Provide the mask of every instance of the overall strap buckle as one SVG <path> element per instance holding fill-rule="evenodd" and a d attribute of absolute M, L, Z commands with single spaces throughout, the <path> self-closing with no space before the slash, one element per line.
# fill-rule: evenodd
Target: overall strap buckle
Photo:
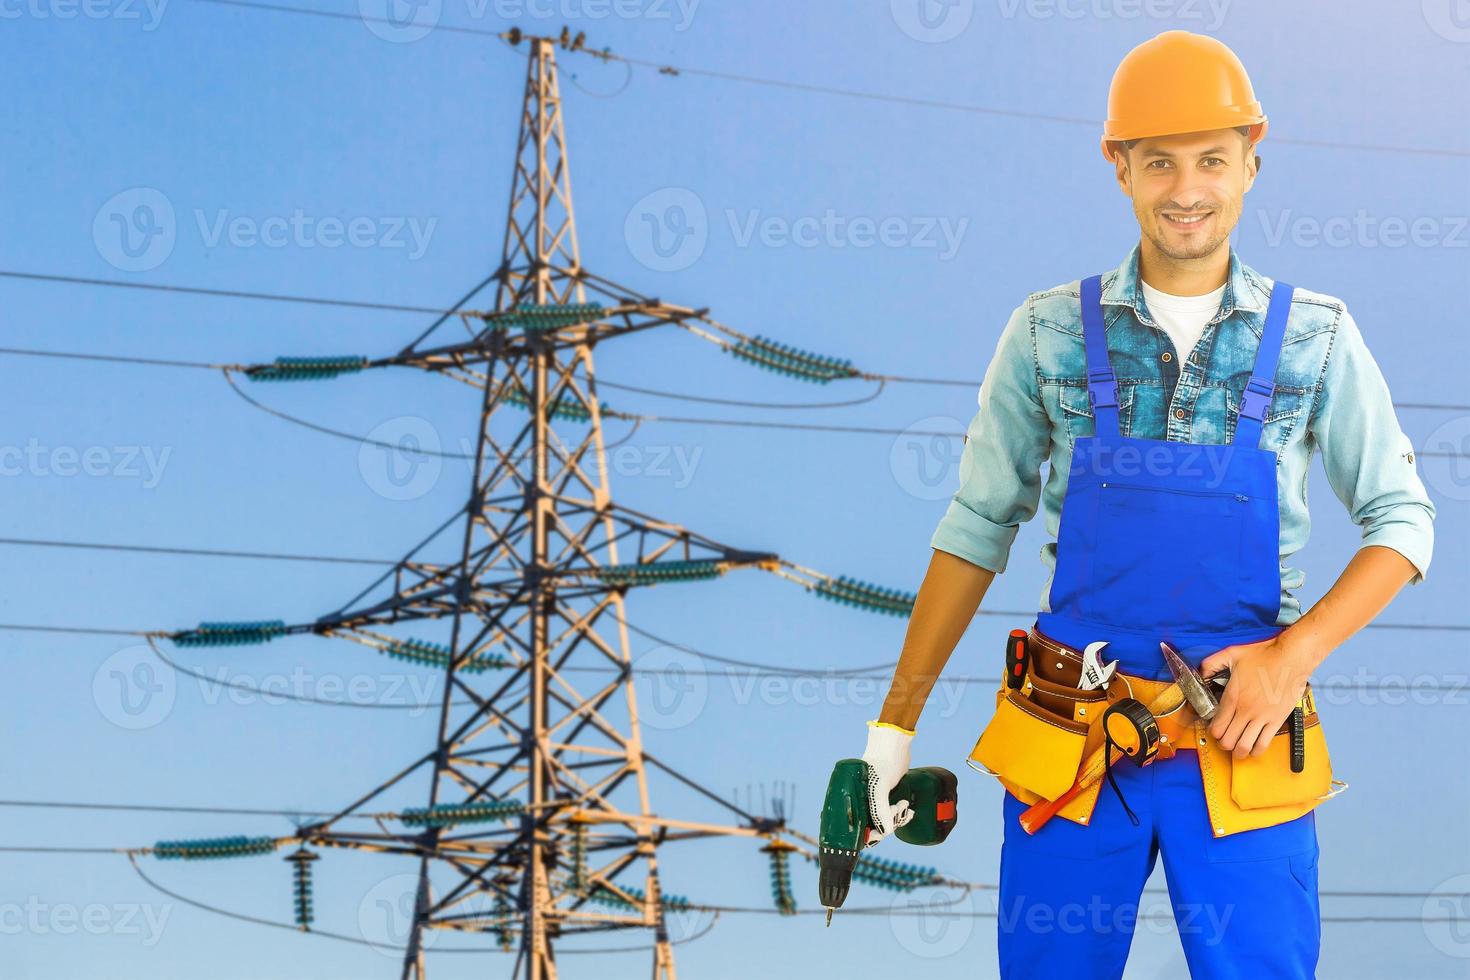
<path fill-rule="evenodd" d="M 1114 373 L 1110 369 L 1101 371 L 1088 371 L 1088 388 L 1089 400 L 1095 415 L 1099 408 L 1116 408 L 1118 404 L 1118 387 Z"/>
<path fill-rule="evenodd" d="M 1264 419 L 1274 392 L 1274 382 L 1253 375 L 1247 383 L 1242 393 L 1242 399 L 1239 411 L 1240 416 L 1260 421 Z"/>

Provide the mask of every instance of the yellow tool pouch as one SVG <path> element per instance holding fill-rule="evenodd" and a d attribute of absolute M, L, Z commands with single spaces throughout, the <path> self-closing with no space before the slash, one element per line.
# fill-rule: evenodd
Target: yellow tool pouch
<path fill-rule="evenodd" d="M 996 710 L 968 758 L 992 773 L 1048 800 L 1056 799 L 1072 786 L 1083 757 L 1089 727 L 1087 723 L 1063 716 L 1042 706 L 1027 695 L 1036 692 L 1031 683 L 1021 690 L 1001 689 L 997 694 Z"/>
<path fill-rule="evenodd" d="M 1327 794 L 1331 787 L 1331 769 L 1321 725 L 1314 715 L 1307 720 L 1304 730 L 1305 764 L 1303 772 L 1295 773 L 1290 770 L 1290 735 L 1283 732 L 1276 735 L 1265 753 L 1243 759 L 1232 759 L 1231 796 L 1235 803 L 1242 808 L 1270 807 L 1305 802 Z"/>
<path fill-rule="evenodd" d="M 1215 837 L 1285 822 L 1312 810 L 1321 802 L 1347 786 L 1334 778 L 1325 738 L 1309 684 L 1302 700 L 1304 711 L 1304 769 L 1298 773 L 1290 770 L 1290 734 L 1286 726 L 1277 732 L 1265 754 L 1238 759 L 1220 746 L 1201 723 L 1199 730 L 1199 760 Z"/>

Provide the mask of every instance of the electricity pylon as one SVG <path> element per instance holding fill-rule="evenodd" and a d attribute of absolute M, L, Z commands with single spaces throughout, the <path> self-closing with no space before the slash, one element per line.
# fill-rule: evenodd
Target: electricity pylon
<path fill-rule="evenodd" d="M 776 567 L 776 555 L 734 549 L 615 504 L 608 487 L 601 405 L 596 398 L 593 347 L 616 337 L 701 316 L 702 312 L 647 299 L 583 270 L 579 255 L 555 58 L 556 46 L 579 48 L 582 41 L 513 34 L 507 40 L 530 42 L 529 60 L 495 308 L 461 317 L 469 339 L 435 345 L 436 325 L 394 356 L 355 364 L 298 361 L 254 372 L 257 377 L 290 377 L 388 365 L 414 366 L 454 378 L 482 390 L 478 442 L 457 560 L 445 565 L 409 557 L 342 609 L 305 626 L 284 630 L 350 638 L 398 657 L 444 668 L 437 742 L 432 751 L 333 817 L 300 829 L 302 842 L 418 856 L 418 893 L 401 976 L 425 978 L 425 929 L 519 933 L 517 974 L 531 980 L 556 977 L 555 941 L 582 932 L 637 928 L 651 933 L 654 980 L 676 975 L 665 912 L 680 905 L 660 890 L 658 852 L 667 840 L 729 834 L 769 837 L 780 823 L 742 813 L 744 826 L 720 826 L 653 816 L 635 693 L 624 610 L 625 593 L 634 585 L 712 577 L 741 566 Z M 426 806 L 412 817 L 412 832 L 352 833 L 337 825 L 424 768 L 433 770 Z M 446 643 L 406 638 L 390 632 L 395 625 L 430 622 L 447 631 Z M 387 597 L 368 599 L 382 585 Z"/>

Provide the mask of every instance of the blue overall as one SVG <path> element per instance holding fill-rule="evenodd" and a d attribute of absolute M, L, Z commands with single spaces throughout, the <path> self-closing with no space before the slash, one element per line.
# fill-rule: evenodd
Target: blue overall
<path fill-rule="evenodd" d="M 1245 387 L 1232 443 L 1213 445 L 1124 437 L 1119 430 L 1117 390 L 1107 351 L 1099 276 L 1081 282 L 1081 306 L 1095 435 L 1076 440 L 1060 525 L 1050 608 L 1036 619 L 1039 630 L 1075 650 L 1105 639 L 1104 659 L 1118 659 L 1118 672 L 1160 680 L 1171 678 L 1158 644 L 1168 639 L 1192 666 L 1223 646 L 1268 638 L 1279 632 L 1279 533 L 1275 452 L 1258 448 L 1294 288 L 1280 281 L 1274 285 L 1250 380 Z M 1111 767 L 1119 789 L 1139 822 L 1128 819 L 1118 795 L 1102 793 L 1086 826 L 1056 817 L 1030 836 L 1017 823 L 1026 805 L 1006 792 L 999 890 L 999 957 L 1002 978 L 1121 978 L 1137 919 L 1155 930 L 1172 915 L 1194 980 L 1309 978 L 1315 975 L 1320 936 L 1314 812 L 1274 826 L 1217 837 L 1212 833 L 1196 751 L 1181 751 L 1138 768 L 1129 762 Z M 1141 891 L 1162 852 L 1169 895 L 1141 901 Z"/>

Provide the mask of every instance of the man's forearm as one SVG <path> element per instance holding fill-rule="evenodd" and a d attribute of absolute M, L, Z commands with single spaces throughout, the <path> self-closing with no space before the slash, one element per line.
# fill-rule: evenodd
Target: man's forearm
<path fill-rule="evenodd" d="M 928 695 L 976 611 L 996 573 L 947 552 L 935 549 L 917 596 L 894 678 L 878 720 L 910 730 L 914 729 Z"/>
<path fill-rule="evenodd" d="M 1395 549 L 1375 545 L 1359 549 L 1330 590 L 1305 615 L 1283 632 L 1283 639 L 1300 657 L 1308 674 L 1346 640 L 1370 623 L 1417 573 L 1415 566 Z"/>

